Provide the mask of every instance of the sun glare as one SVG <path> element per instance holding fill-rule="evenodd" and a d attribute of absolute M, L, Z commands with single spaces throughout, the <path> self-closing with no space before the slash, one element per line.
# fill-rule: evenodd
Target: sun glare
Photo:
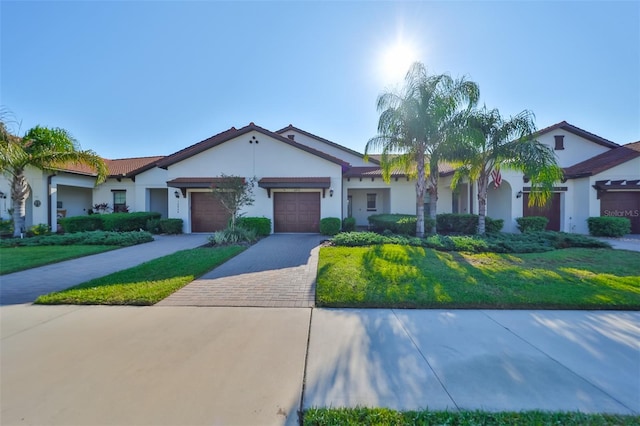
<path fill-rule="evenodd" d="M 418 60 L 418 55 L 415 49 L 409 44 L 405 42 L 397 42 L 397 43 L 389 47 L 383 52 L 381 60 L 381 69 L 382 77 L 386 83 L 397 83 L 403 80 L 412 63 Z"/>

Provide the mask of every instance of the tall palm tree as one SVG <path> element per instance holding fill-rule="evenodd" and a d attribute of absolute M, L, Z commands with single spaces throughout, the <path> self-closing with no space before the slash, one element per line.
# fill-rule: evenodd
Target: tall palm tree
<path fill-rule="evenodd" d="M 96 170 L 97 176 L 96 184 L 102 183 L 106 178 L 108 173 L 107 168 L 103 160 L 91 150 L 81 150 L 76 140 L 64 129 L 37 126 L 27 131 L 24 137 L 20 138 L 10 135 L 2 122 L 3 133 L 0 158 L 2 171 L 11 177 L 11 196 L 13 208 L 14 236 L 20 236 L 25 224 L 26 201 L 31 191 L 25 175 L 25 169 L 30 166 L 46 171 L 51 171 L 69 163 L 87 165 Z"/>
<path fill-rule="evenodd" d="M 378 135 L 367 142 L 365 149 L 365 157 L 373 150 L 381 150 L 381 163 L 384 181 L 389 182 L 392 170 L 399 168 L 409 176 L 416 177 L 416 213 L 417 217 L 416 232 L 417 237 L 424 237 L 424 198 L 427 191 L 430 195 L 430 216 L 435 219 L 437 208 L 438 163 L 442 158 L 447 149 L 448 142 L 456 132 L 455 127 L 461 121 L 456 118 L 461 112 L 469 110 L 476 105 L 479 97 L 479 88 L 477 84 L 463 78 L 455 79 L 446 74 L 430 75 L 423 63 L 415 62 L 406 75 L 403 87 L 396 91 L 385 92 L 378 97 L 377 108 L 380 113 L 378 125 Z"/>
<path fill-rule="evenodd" d="M 451 185 L 453 189 L 464 176 L 477 183 L 478 189 L 479 222 L 478 233 L 485 234 L 486 201 L 492 170 L 509 169 L 519 171 L 531 179 L 531 192 L 530 203 L 544 205 L 550 197 L 554 183 L 560 181 L 563 177 L 562 169 L 558 166 L 555 154 L 551 148 L 534 139 L 535 126 L 533 113 L 526 110 L 515 116 L 505 120 L 497 109 L 487 110 L 486 106 L 481 109 L 471 111 L 467 117 L 467 127 L 463 127 L 463 132 L 457 140 L 457 147 L 448 154 L 461 162 L 462 166 L 456 170 Z"/>

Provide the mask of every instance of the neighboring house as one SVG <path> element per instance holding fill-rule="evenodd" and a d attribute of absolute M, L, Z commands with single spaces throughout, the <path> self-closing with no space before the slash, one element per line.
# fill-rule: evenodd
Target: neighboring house
<path fill-rule="evenodd" d="M 354 217 L 358 226 L 368 226 L 367 217 L 372 214 L 387 213 L 415 214 L 415 182 L 400 171 L 393 172 L 390 183 L 383 182 L 379 161 L 375 155 L 366 162 L 362 154 L 292 126 L 273 132 L 251 123 L 240 129 L 232 128 L 168 156 L 105 160 L 110 172 L 107 182 L 95 187 L 95 174 L 90 169 L 72 166 L 50 174 L 34 169 L 27 170 L 32 193 L 27 205 L 27 226 L 43 223 L 55 225 L 57 217 L 88 214 L 95 204 L 107 203 L 114 211 L 158 211 L 164 217 L 184 219 L 184 232 L 210 232 L 226 227 L 228 216 L 210 193 L 221 175 L 232 175 L 255 180 L 254 194 L 255 202 L 243 212 L 249 216 L 263 216 L 272 220 L 274 232 L 318 232 L 320 219 L 326 217 Z M 591 216 L 609 215 L 628 217 L 632 223 L 632 232 L 640 234 L 640 141 L 622 146 L 564 122 L 537 131 L 537 139 L 555 150 L 559 163 L 565 169 L 565 181 L 558 183 L 550 202 L 544 209 L 527 207 L 530 188 L 523 174 L 502 170 L 502 185 L 488 189 L 487 216 L 505 220 L 504 232 L 517 232 L 515 219 L 522 216 L 543 215 L 550 219 L 548 229 L 588 234 L 586 219 Z M 460 183 L 454 192 L 450 185 L 454 170 L 449 165 L 441 165 L 440 173 L 438 213 L 477 213 L 476 185 L 467 181 Z M 3 176 L 0 180 L 0 216 L 7 219 L 11 201 L 2 194 L 9 194 L 9 182 Z"/>

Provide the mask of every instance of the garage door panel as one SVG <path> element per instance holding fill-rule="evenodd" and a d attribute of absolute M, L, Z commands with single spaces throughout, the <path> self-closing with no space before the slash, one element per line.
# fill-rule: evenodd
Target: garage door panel
<path fill-rule="evenodd" d="M 606 192 L 600 195 L 601 216 L 625 217 L 631 221 L 631 233 L 636 234 L 640 234 L 640 192 Z"/>
<path fill-rule="evenodd" d="M 278 193 L 274 193 L 274 232 L 319 232 L 320 206 L 320 192 Z"/>
<path fill-rule="evenodd" d="M 211 232 L 226 229 L 230 216 L 217 199 L 211 193 L 199 192 L 191 193 L 191 224 L 192 232 Z"/>

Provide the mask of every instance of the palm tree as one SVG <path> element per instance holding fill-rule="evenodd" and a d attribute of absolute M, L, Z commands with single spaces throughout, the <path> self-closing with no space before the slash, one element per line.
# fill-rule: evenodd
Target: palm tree
<path fill-rule="evenodd" d="M 10 135 L 3 122 L 2 125 L 0 155 L 1 171 L 11 176 L 11 196 L 13 208 L 14 236 L 19 236 L 24 228 L 25 221 L 26 201 L 31 191 L 25 175 L 25 169 L 30 166 L 46 171 L 51 171 L 69 163 L 87 165 L 96 170 L 97 174 L 96 184 L 102 183 L 106 178 L 108 172 L 104 161 L 91 150 L 80 150 L 78 143 L 66 130 L 58 128 L 49 128 L 37 126 L 27 131 L 24 137 L 20 138 Z"/>
<path fill-rule="evenodd" d="M 477 104 L 479 96 L 479 88 L 477 84 L 463 78 L 455 79 L 446 74 L 429 75 L 423 63 L 415 62 L 406 75 L 403 87 L 399 90 L 386 92 L 378 97 L 377 108 L 380 113 L 377 136 L 368 141 L 365 148 L 365 155 L 374 150 L 381 150 L 381 163 L 384 180 L 388 183 L 393 169 L 402 169 L 408 176 L 416 177 L 416 236 L 424 237 L 424 198 L 427 191 L 430 195 L 430 216 L 435 219 L 437 208 L 438 163 L 446 152 L 448 143 L 454 134 L 459 133 L 454 129 L 460 121 L 455 118 L 463 111 L 462 107 L 464 103 L 467 111 Z"/>
<path fill-rule="evenodd" d="M 477 182 L 479 215 L 478 233 L 485 234 L 486 205 L 489 182 L 493 170 L 508 169 L 519 171 L 531 179 L 531 191 L 530 204 L 544 205 L 550 197 L 554 183 L 563 178 L 562 169 L 558 166 L 554 152 L 551 148 L 534 139 L 535 126 L 533 113 L 526 110 L 515 116 L 505 120 L 497 109 L 487 110 L 486 106 L 479 110 L 471 111 L 467 118 L 467 125 L 457 142 L 457 147 L 448 154 L 461 162 L 462 166 L 455 171 L 451 186 L 454 190 L 459 181 L 464 177 Z"/>

